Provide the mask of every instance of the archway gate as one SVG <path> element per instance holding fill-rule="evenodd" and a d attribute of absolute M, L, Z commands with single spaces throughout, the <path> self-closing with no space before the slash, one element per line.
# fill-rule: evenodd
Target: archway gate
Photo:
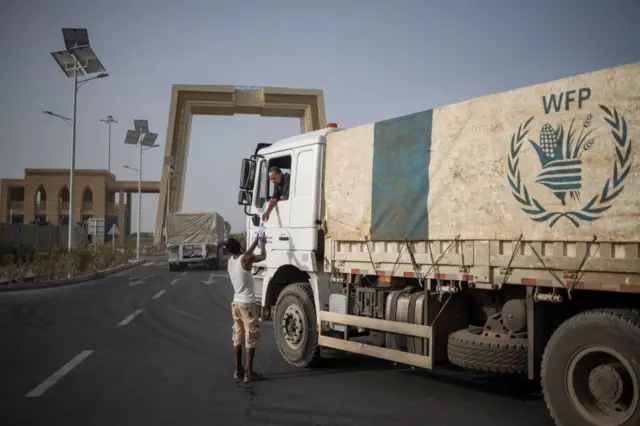
<path fill-rule="evenodd" d="M 322 90 L 266 87 L 206 85 L 173 85 L 166 138 L 164 162 L 160 187 L 154 242 L 158 244 L 161 240 L 165 224 L 165 217 L 168 212 L 180 211 L 182 207 L 188 155 L 190 128 L 193 115 L 218 115 L 231 116 L 235 114 L 255 114 L 266 117 L 295 117 L 300 118 L 301 133 L 317 130 L 325 127 L 326 123 L 323 94 Z"/>

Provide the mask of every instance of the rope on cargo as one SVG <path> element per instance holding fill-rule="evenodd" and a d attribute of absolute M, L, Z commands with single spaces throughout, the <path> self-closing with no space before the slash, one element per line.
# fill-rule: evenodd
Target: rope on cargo
<path fill-rule="evenodd" d="M 529 245 L 536 256 L 541 263 L 543 268 L 554 278 L 559 282 L 561 287 L 565 289 L 566 289 L 566 287 L 564 283 L 558 276 L 555 271 L 553 271 L 550 267 L 546 265 L 541 257 L 530 241 L 527 241 L 528 246 Z"/>
<path fill-rule="evenodd" d="M 443 312 L 447 305 L 454 295 L 453 294 L 449 294 L 446 301 L 444 303 L 435 317 L 430 326 L 433 327 L 434 327 L 441 313 Z"/>
<path fill-rule="evenodd" d="M 377 268 L 372 256 L 372 251 L 370 247 L 369 246 L 369 239 L 365 236 L 365 240 L 369 257 L 373 268 L 373 273 L 377 275 L 376 270 L 379 268 Z M 402 253 L 404 249 L 404 243 L 400 248 L 398 254 L 398 255 L 392 269 L 391 274 L 393 276 L 399 264 L 399 261 L 402 255 Z M 370 282 L 367 277 L 367 282 L 368 280 L 371 285 L 371 282 Z"/>
<path fill-rule="evenodd" d="M 372 265 L 374 275 L 377 275 L 376 270 L 377 270 L 375 262 L 373 260 L 371 249 L 369 245 L 369 241 L 368 237 L 365 237 L 365 241 L 367 248 L 368 255 Z M 373 285 L 367 275 L 363 275 L 367 280 L 372 287 Z"/>
<path fill-rule="evenodd" d="M 422 275 L 420 271 L 420 267 L 417 262 L 415 258 L 415 256 L 409 242 L 408 243 L 408 239 L 405 239 L 405 241 L 412 265 L 415 274 L 418 280 L 420 287 L 424 289 L 425 285 L 424 280 L 425 276 Z"/>
<path fill-rule="evenodd" d="M 515 246 L 508 263 L 505 269 L 505 272 L 503 276 L 503 281 L 501 285 L 501 287 L 505 285 L 507 280 L 511 273 L 511 265 L 513 261 L 518 250 L 522 244 L 523 235 L 521 234 L 518 240 L 517 241 Z"/>
<path fill-rule="evenodd" d="M 459 233 L 455 238 L 440 255 L 437 260 L 434 261 L 433 255 L 433 251 L 431 248 L 431 243 L 429 240 L 428 242 L 430 257 L 431 255 L 432 264 L 430 268 L 424 276 L 429 276 L 432 270 L 436 269 L 436 276 L 439 276 L 439 263 L 445 255 L 451 248 L 455 243 L 459 241 L 460 235 Z M 436 279 L 440 282 L 439 278 Z"/>
<path fill-rule="evenodd" d="M 586 272 L 587 271 L 583 270 L 584 267 L 588 258 L 590 257 L 591 247 L 597 240 L 597 236 L 595 234 L 591 241 L 587 245 L 585 253 L 581 262 L 578 268 L 575 272 L 575 276 L 572 285 L 567 289 L 568 295 L 569 300 L 571 300 L 571 292 L 580 281 Z"/>
<path fill-rule="evenodd" d="M 398 253 L 398 255 L 392 269 L 391 273 L 392 277 L 396 271 L 396 269 L 399 265 L 399 261 L 403 252 L 405 246 L 406 244 L 408 248 L 408 244 L 406 240 L 406 238 L 404 242 L 400 247 Z"/>
<path fill-rule="evenodd" d="M 420 267 L 415 259 L 415 256 L 412 250 L 409 242 L 407 237 L 405 241 L 415 274 L 422 289 L 426 289 L 425 279 L 429 273 L 422 275 L 420 272 Z M 453 296 L 454 295 L 449 294 L 445 302 L 440 309 L 430 326 L 434 326 L 438 319 L 441 313 L 442 313 Z M 442 254 L 438 260 L 439 261 L 460 237 L 460 234 L 456 238 Z M 433 265 L 436 265 L 437 263 L 433 261 L 433 256 L 431 248 L 430 241 L 427 242 Z M 442 297 L 443 292 L 440 292 L 439 298 L 440 302 Z M 427 296 L 425 293 L 425 297 Z"/>

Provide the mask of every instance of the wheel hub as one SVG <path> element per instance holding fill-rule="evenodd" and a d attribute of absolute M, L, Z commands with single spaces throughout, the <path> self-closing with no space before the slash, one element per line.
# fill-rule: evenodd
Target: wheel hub
<path fill-rule="evenodd" d="M 281 328 L 284 338 L 291 347 L 295 349 L 299 348 L 301 346 L 305 332 L 303 315 L 301 310 L 296 304 L 291 304 L 286 307 L 281 323 Z"/>
<path fill-rule="evenodd" d="M 628 361 L 620 354 L 611 348 L 597 345 L 584 348 L 578 351 L 573 357 L 566 372 L 566 383 L 568 394 L 572 403 L 582 417 L 595 424 L 605 424 L 609 426 L 621 425 L 631 417 L 638 407 L 640 396 L 640 386 Z"/>
<path fill-rule="evenodd" d="M 614 363 L 598 366 L 592 370 L 589 376 L 589 389 L 596 400 L 607 405 L 613 405 L 619 401 L 623 395 L 625 386 L 624 387 L 623 377 L 625 370 L 623 365 L 619 363 Z"/>

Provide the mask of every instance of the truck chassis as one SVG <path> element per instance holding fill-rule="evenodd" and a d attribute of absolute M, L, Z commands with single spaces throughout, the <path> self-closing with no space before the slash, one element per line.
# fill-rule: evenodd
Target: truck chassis
<path fill-rule="evenodd" d="M 540 380 L 547 405 L 558 425 L 640 425 L 640 324 L 640 245 L 635 243 L 617 244 L 591 242 L 571 243 L 526 242 L 522 237 L 517 241 L 439 241 L 412 243 L 356 242 L 325 242 L 331 252 L 324 262 L 325 272 L 300 271 L 277 274 L 265 288 L 265 319 L 273 314 L 276 343 L 284 359 L 296 367 L 311 367 L 320 364 L 324 348 L 361 354 L 426 369 L 451 364 L 471 370 L 522 375 L 531 380 Z M 330 294 L 327 301 L 310 282 L 327 279 Z"/>

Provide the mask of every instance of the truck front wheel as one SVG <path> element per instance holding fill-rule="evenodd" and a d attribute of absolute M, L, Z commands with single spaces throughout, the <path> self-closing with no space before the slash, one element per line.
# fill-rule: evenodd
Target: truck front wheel
<path fill-rule="evenodd" d="M 287 363 L 295 367 L 302 368 L 316 366 L 320 359 L 320 350 L 318 344 L 318 336 L 316 328 L 316 314 L 312 291 L 308 284 L 295 283 L 288 286 L 280 293 L 276 305 L 273 325 L 277 347 L 281 355 Z"/>
<path fill-rule="evenodd" d="M 584 312 L 565 321 L 554 333 L 546 346 L 542 362 L 541 381 L 545 400 L 548 408 L 557 425 L 566 426 L 589 426 L 593 425 L 622 426 L 634 426 L 640 424 L 640 334 L 640 315 L 637 311 L 605 309 Z"/>

